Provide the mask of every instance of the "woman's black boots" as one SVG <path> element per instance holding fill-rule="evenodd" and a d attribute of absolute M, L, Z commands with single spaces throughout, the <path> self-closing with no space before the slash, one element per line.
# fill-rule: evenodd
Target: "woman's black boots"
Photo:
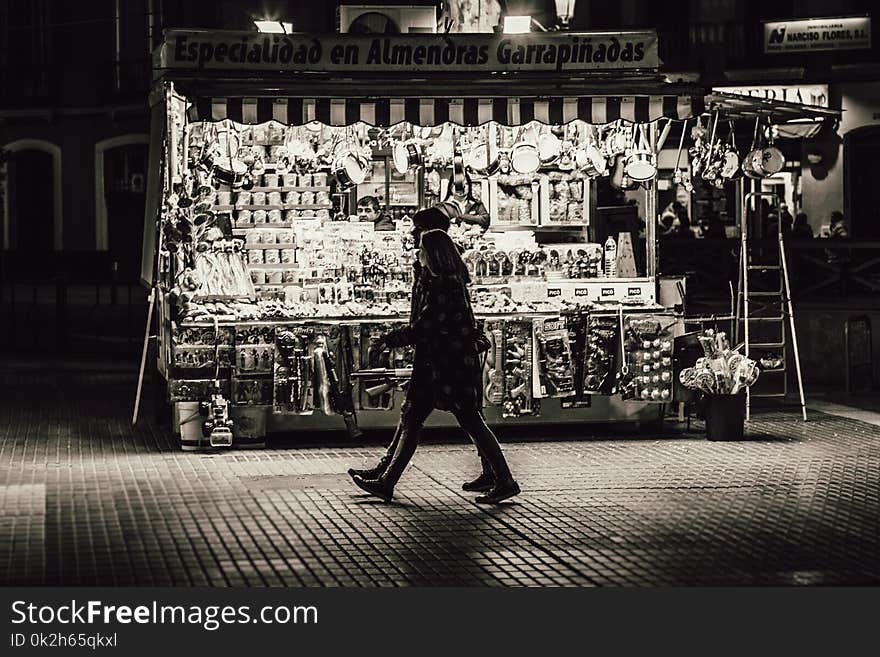
<path fill-rule="evenodd" d="M 477 478 L 472 481 L 467 482 L 462 485 L 462 490 L 469 492 L 486 492 L 492 489 L 495 483 L 495 478 L 491 467 L 489 463 L 485 458 L 481 456 L 482 473 Z"/>
<path fill-rule="evenodd" d="M 384 473 L 390 461 L 390 456 L 386 455 L 383 456 L 375 467 L 368 469 L 358 469 L 350 468 L 347 473 L 352 477 L 358 476 L 364 479 L 376 479 Z"/>

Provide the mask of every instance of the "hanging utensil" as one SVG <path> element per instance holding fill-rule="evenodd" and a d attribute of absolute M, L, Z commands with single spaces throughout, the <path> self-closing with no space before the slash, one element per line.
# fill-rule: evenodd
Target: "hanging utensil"
<path fill-rule="evenodd" d="M 548 130 L 540 135 L 537 142 L 537 146 L 539 154 L 540 164 L 543 168 L 551 165 L 558 161 L 561 151 L 562 142 L 552 131 Z"/>
<path fill-rule="evenodd" d="M 740 167 L 740 160 L 735 139 L 735 129 L 733 121 L 729 121 L 729 132 L 727 145 L 724 154 L 724 163 L 721 173 L 721 177 L 727 180 L 733 180 L 742 177 L 742 171 Z"/>
<path fill-rule="evenodd" d="M 767 118 L 767 127 L 769 134 L 769 144 L 761 151 L 761 165 L 766 176 L 772 176 L 781 171 L 785 165 L 785 158 L 782 152 L 774 145 L 773 131 L 774 129 L 769 115 Z"/>
<path fill-rule="evenodd" d="M 757 147 L 759 142 L 760 114 L 755 118 L 755 125 L 751 147 L 744 159 L 742 166 L 744 174 L 751 179 L 759 179 L 765 176 L 762 166 L 763 153 L 761 149 Z"/>
<path fill-rule="evenodd" d="M 644 182 L 652 179 L 657 175 L 656 156 L 650 147 L 650 142 L 647 136 L 644 125 L 639 124 L 635 131 L 636 135 L 634 147 L 632 153 L 627 157 L 624 169 L 626 175 L 633 180 L 639 182 Z"/>
<path fill-rule="evenodd" d="M 516 141 L 512 147 L 510 153 L 510 163 L 514 171 L 521 174 L 531 174 L 536 172 L 541 166 L 540 152 L 536 144 L 531 141 L 527 141 L 523 139 L 523 129 L 520 128 Z"/>

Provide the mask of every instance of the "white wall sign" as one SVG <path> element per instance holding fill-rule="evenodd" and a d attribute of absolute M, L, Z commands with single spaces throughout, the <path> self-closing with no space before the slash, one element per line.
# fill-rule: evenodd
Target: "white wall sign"
<path fill-rule="evenodd" d="M 764 22 L 764 53 L 782 53 L 812 51 L 866 49 L 871 47 L 871 17 L 848 17 Z"/>
<path fill-rule="evenodd" d="M 829 89 L 827 84 L 814 84 L 810 85 L 764 85 L 730 86 L 715 87 L 714 91 L 748 96 L 775 101 L 792 102 L 825 108 L 829 108 Z"/>

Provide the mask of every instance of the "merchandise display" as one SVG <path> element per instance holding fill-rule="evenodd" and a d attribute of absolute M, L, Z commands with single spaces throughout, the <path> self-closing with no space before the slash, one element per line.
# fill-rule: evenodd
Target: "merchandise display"
<path fill-rule="evenodd" d="M 673 342 L 672 329 L 676 321 L 665 316 L 641 315 L 637 317 L 627 316 L 624 321 L 624 331 L 623 350 L 626 356 L 628 376 L 620 382 L 620 392 L 625 399 L 639 399 L 646 402 L 667 402 L 672 399 L 673 379 L 673 364 L 672 360 Z"/>
<path fill-rule="evenodd" d="M 622 315 L 628 331 L 646 331 L 638 317 L 663 309 L 657 305 L 652 275 L 638 278 L 630 235 L 597 238 L 590 225 L 591 182 L 623 169 L 653 194 L 647 133 L 618 120 L 595 126 L 578 119 L 556 126 L 530 121 L 515 127 L 489 121 L 466 127 L 448 122 L 425 128 L 401 120 L 386 128 L 359 122 L 337 127 L 315 121 L 289 126 L 274 120 L 249 125 L 234 120 L 190 121 L 171 112 L 169 150 L 176 164 L 163 200 L 158 262 L 167 310 L 168 377 L 171 401 L 207 401 L 219 393 L 229 405 L 267 408 L 276 422 L 325 422 L 342 427 L 341 414 L 366 413 L 368 419 L 398 409 L 405 396 L 414 350 L 377 347 L 380 337 L 408 320 L 415 250 L 411 213 L 439 202 L 455 202 L 464 214 L 490 218 L 489 229 L 466 217 L 449 228 L 470 274 L 473 309 L 491 344 L 483 359 L 484 406 L 500 419 L 534 418 L 550 407 L 577 416 L 578 409 L 592 410 L 592 395 L 609 396 L 630 385 L 636 351 L 644 361 L 643 347 L 619 335 Z M 354 210 L 366 196 L 378 200 L 383 226 L 357 218 Z M 639 387 L 626 396 L 636 401 L 662 401 Z"/>
<path fill-rule="evenodd" d="M 687 388 L 697 390 L 709 395 L 736 395 L 754 384 L 757 380 L 761 370 L 757 363 L 739 353 L 740 346 L 731 349 L 725 333 L 708 330 L 698 337 L 704 352 L 704 357 L 699 358 L 693 367 L 684 368 L 679 375 L 680 382 Z"/>
<path fill-rule="evenodd" d="M 553 397 L 566 397 L 574 393 L 574 368 L 566 323 L 562 318 L 543 318 L 533 320 L 533 343 L 535 353 L 533 379 L 533 395 L 538 398 Z"/>

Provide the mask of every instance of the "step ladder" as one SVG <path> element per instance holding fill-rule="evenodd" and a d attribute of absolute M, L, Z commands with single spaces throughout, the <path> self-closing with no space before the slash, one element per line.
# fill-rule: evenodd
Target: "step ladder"
<path fill-rule="evenodd" d="M 736 316 L 737 344 L 743 343 L 745 356 L 761 363 L 762 369 L 757 385 L 761 390 L 754 392 L 746 388 L 746 420 L 750 419 L 751 398 L 771 397 L 784 398 L 788 395 L 788 339 L 790 335 L 803 420 L 807 418 L 795 323 L 782 229 L 781 216 L 777 222 L 776 247 L 756 246 L 749 233 L 748 209 L 752 201 L 769 200 L 779 216 L 779 198 L 775 193 L 752 192 L 745 195 L 741 209 L 741 238 Z M 778 360 L 777 366 L 770 367 L 773 360 Z M 786 336 L 786 319 L 790 327 Z M 744 335 L 740 339 L 740 326 Z"/>

